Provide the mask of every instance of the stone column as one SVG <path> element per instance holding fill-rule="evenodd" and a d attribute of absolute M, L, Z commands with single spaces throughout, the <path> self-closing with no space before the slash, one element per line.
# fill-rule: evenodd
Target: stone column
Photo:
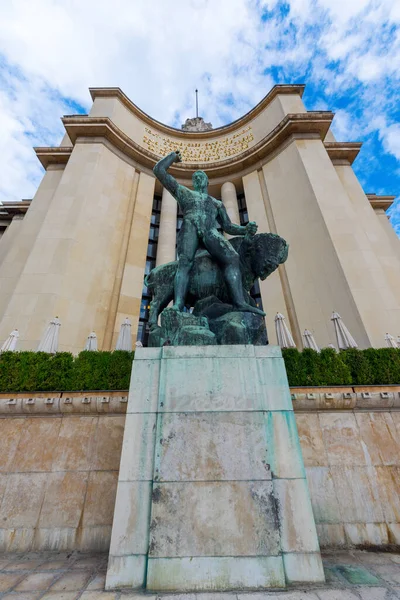
<path fill-rule="evenodd" d="M 133 343 L 135 344 L 139 320 L 146 259 L 146 254 L 148 242 L 155 183 L 155 178 L 142 172 L 139 176 L 133 214 L 132 225 L 130 231 L 127 251 L 114 327 L 112 343 L 114 349 L 121 323 L 128 315 L 132 324 Z"/>
<path fill-rule="evenodd" d="M 10 248 L 16 239 L 17 239 L 24 216 L 23 214 L 18 214 L 13 217 L 11 222 L 8 226 L 4 233 L 1 237 L 0 246 L 0 267 L 3 262 Z"/>
<path fill-rule="evenodd" d="M 267 330 L 270 343 L 277 344 L 274 321 L 274 318 L 277 312 L 283 313 L 289 318 L 282 286 L 279 270 L 276 271 L 264 281 L 259 281 L 264 311 L 266 312 L 266 316 Z M 271 232 L 270 225 L 267 216 L 259 178 L 257 170 L 243 177 L 243 183 L 249 220 L 256 221 L 258 225 L 260 233 Z M 301 348 L 301 340 L 295 340 L 300 343 L 299 348 Z"/>
<path fill-rule="evenodd" d="M 0 340 L 16 326 L 20 331 L 20 350 L 35 350 L 47 324 L 54 316 L 58 316 L 62 322 L 59 349 L 76 353 L 82 350 L 88 333 L 95 329 L 101 348 L 106 327 L 134 177 L 135 168 L 123 160 L 101 142 L 81 143 L 77 140 L 29 255 L 0 326 Z"/>
<path fill-rule="evenodd" d="M 9 248 L 0 265 L 0 324 L 28 259 L 31 253 L 52 201 L 64 171 L 64 165 L 53 165 L 48 167 L 46 172 L 23 220 L 18 227 L 18 236 L 13 235 Z M 1 329 L 2 333 L 13 323 L 10 322 L 6 325 L 5 330 Z M 12 326 L 10 331 L 16 327 L 19 329 L 18 324 Z"/>
<path fill-rule="evenodd" d="M 237 199 L 237 195 L 235 185 L 231 182 L 225 182 L 221 188 L 221 198 L 230 219 L 234 224 L 240 224 L 240 219 Z M 227 235 L 226 237 L 230 238 L 231 236 Z"/>
<path fill-rule="evenodd" d="M 164 187 L 162 197 L 161 210 L 158 241 L 157 247 L 156 266 L 174 261 L 176 257 L 176 233 L 177 211 L 177 202 L 169 192 Z"/>
<path fill-rule="evenodd" d="M 375 208 L 374 211 L 388 239 L 395 254 L 400 261 L 400 240 L 389 220 L 388 216 L 383 208 Z"/>
<path fill-rule="evenodd" d="M 376 217 L 374 210 L 364 192 L 351 166 L 343 164 L 344 165 L 335 165 L 335 169 L 349 198 L 352 205 L 357 214 L 357 218 L 358 222 L 362 227 L 386 277 L 388 285 L 395 297 L 400 298 L 400 242 L 398 245 L 398 252 L 395 251 L 388 236 L 388 232 L 384 230 Z"/>
<path fill-rule="evenodd" d="M 361 348 L 371 346 L 382 347 L 386 331 L 398 331 L 400 327 L 400 294 L 394 295 L 393 284 L 389 280 L 389 273 L 394 267 L 393 254 L 384 267 L 375 243 L 370 237 L 376 234 L 359 203 L 357 191 L 351 200 L 320 139 L 296 139 L 263 167 L 264 176 L 278 232 L 290 243 L 289 256 L 286 268 L 298 319 L 302 331 L 306 328 L 313 329 L 317 343 L 323 347 L 335 340 L 330 319 L 333 310 L 339 312 L 353 336 Z"/>

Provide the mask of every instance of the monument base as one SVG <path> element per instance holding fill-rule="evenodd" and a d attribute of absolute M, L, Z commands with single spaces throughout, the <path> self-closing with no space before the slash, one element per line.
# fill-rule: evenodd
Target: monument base
<path fill-rule="evenodd" d="M 234 346 L 170 347 L 137 349 L 132 373 L 106 584 L 107 589 L 129 587 L 160 591 L 218 590 L 284 588 L 287 583 L 324 581 L 324 577 L 315 526 L 284 363 L 279 348 L 271 346 Z"/>

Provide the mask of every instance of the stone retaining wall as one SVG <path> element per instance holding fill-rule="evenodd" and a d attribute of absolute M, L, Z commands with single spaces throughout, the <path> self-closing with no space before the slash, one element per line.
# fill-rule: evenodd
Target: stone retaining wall
<path fill-rule="evenodd" d="M 107 550 L 109 546 L 128 392 L 0 394 L 0 551 L 55 550 Z M 381 387 L 311 388 L 292 388 L 292 396 L 321 547 L 366 545 L 386 546 L 390 544 L 400 545 L 400 386 Z"/>

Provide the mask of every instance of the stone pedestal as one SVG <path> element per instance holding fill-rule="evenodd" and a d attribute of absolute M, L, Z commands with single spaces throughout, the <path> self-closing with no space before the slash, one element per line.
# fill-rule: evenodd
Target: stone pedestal
<path fill-rule="evenodd" d="M 288 583 L 324 581 L 321 559 L 288 384 L 280 349 L 273 346 L 189 346 L 137 349 L 132 374 L 106 584 L 107 589 L 130 587 L 159 591 L 212 590 L 282 588 Z"/>

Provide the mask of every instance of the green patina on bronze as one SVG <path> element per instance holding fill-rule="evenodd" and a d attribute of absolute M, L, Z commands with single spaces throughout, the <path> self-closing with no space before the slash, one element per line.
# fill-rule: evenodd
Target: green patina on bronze
<path fill-rule="evenodd" d="M 273 234 L 256 235 L 257 226 L 254 221 L 245 226 L 236 225 L 231 222 L 222 202 L 208 195 L 208 178 L 205 172 L 197 171 L 192 175 L 193 191 L 179 184 L 166 170 L 174 163 L 182 160 L 179 151 L 170 153 L 154 166 L 154 174 L 177 201 L 183 214 L 183 221 L 177 244 L 178 260 L 155 268 L 146 279 L 146 284 L 153 296 L 149 322 L 151 329 L 149 345 L 158 346 L 166 342 L 176 345 L 236 344 L 240 343 L 267 344 L 267 338 L 264 319 L 265 313 L 256 306 L 248 293 L 258 278 L 264 279 L 287 259 L 288 247 L 283 239 Z M 193 316 L 183 313 L 185 305 L 194 307 Z M 240 236 L 227 241 L 218 228 L 231 235 Z M 174 300 L 173 308 L 166 309 L 170 300 Z M 157 326 L 158 317 L 161 312 L 161 327 Z M 177 313 L 174 318 L 170 311 Z"/>

